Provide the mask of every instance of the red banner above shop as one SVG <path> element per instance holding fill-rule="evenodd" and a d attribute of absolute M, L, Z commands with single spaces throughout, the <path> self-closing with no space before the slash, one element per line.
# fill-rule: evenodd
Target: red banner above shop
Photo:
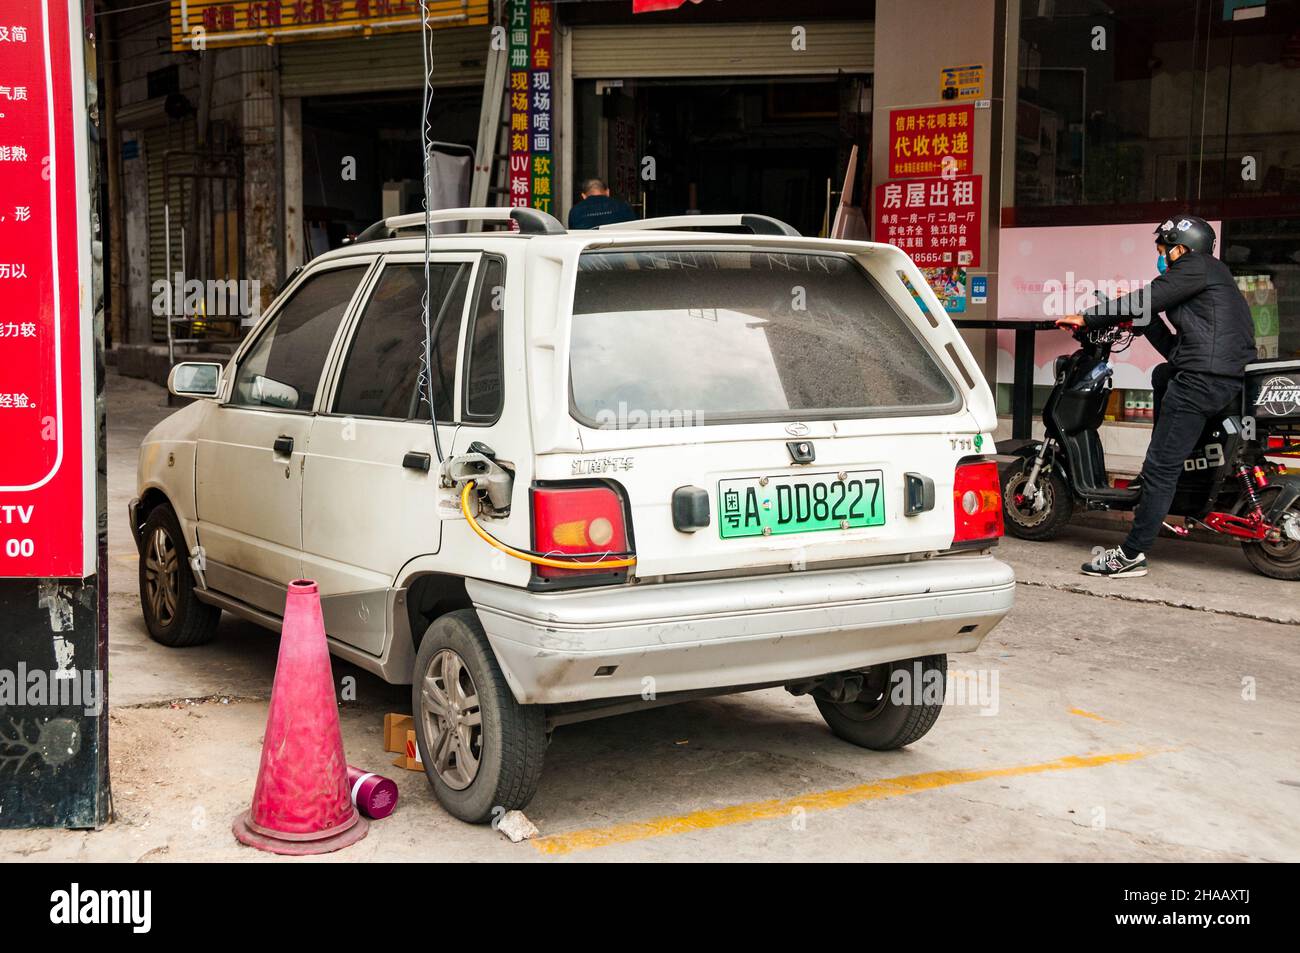
<path fill-rule="evenodd" d="M 972 162 L 974 142 L 974 113 L 972 104 L 928 107 L 891 110 L 889 114 L 889 179 L 903 178 L 966 175 L 973 171 Z"/>
<path fill-rule="evenodd" d="M 421 0 L 171 0 L 171 45 L 172 51 L 202 53 L 205 49 L 353 37 L 365 42 L 370 36 L 421 30 Z M 436 30 L 488 25 L 490 12 L 488 0 L 428 0 L 424 10 L 430 29 Z"/>
<path fill-rule="evenodd" d="M 982 176 L 962 175 L 950 179 L 936 178 L 883 183 L 875 189 L 875 241 L 896 245 L 905 252 L 922 268 L 951 267 L 980 267 Z"/>
<path fill-rule="evenodd" d="M 687 0 L 633 0 L 633 14 L 674 10 L 684 5 Z M 691 2 L 698 4 L 702 0 L 691 0 Z"/>
<path fill-rule="evenodd" d="M 90 273 L 86 118 L 80 24 L 68 12 L 81 6 L 55 0 L 6 0 L 0 23 L 0 302 L 0 481 L 0 576 L 83 577 L 93 572 L 93 400 L 90 361 L 92 277 Z"/>

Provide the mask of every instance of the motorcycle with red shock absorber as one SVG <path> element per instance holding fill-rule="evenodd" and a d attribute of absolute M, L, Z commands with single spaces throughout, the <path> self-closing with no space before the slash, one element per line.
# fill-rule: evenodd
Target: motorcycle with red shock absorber
<path fill-rule="evenodd" d="M 1266 577 L 1300 581 L 1300 471 L 1287 469 L 1287 458 L 1300 459 L 1300 361 L 1261 361 L 1248 366 L 1242 400 L 1210 418 L 1180 477 L 1169 515 L 1183 518 L 1182 526 L 1164 525 L 1179 537 L 1200 529 L 1238 539 L 1251 566 Z M 1079 349 L 1055 360 L 1055 382 L 1043 407 L 1044 439 L 999 445 L 999 452 L 1018 458 L 1002 471 L 1006 531 L 1025 540 L 1049 540 L 1058 534 L 1076 509 L 1129 511 L 1137 507 L 1141 485 L 1110 485 L 1099 433 L 1113 385 L 1109 356 L 1127 348 L 1133 340 L 1132 325 L 1122 324 L 1099 330 L 1074 329 Z"/>

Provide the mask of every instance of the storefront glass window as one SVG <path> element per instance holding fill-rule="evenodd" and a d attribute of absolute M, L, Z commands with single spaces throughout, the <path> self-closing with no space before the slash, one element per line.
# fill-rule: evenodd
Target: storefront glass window
<path fill-rule="evenodd" d="M 1003 229 L 1025 226 L 1086 226 L 1158 222 L 1185 210 L 1222 224 L 1217 253 L 1232 269 L 1255 314 L 1258 347 L 1263 358 L 1300 356 L 1300 0 L 1109 0 L 1059 0 L 1021 4 L 1013 207 L 1003 210 Z M 1142 393 L 1117 395 L 1115 419 L 1142 421 Z"/>

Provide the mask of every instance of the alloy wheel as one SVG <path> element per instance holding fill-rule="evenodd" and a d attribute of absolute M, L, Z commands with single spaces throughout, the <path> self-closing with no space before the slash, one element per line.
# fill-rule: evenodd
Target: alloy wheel
<path fill-rule="evenodd" d="M 174 541 L 163 527 L 157 527 L 151 535 L 145 553 L 145 569 L 146 599 L 151 613 L 158 626 L 168 627 L 175 619 L 179 600 L 180 580 L 180 557 Z"/>
<path fill-rule="evenodd" d="M 434 770 L 442 781 L 454 790 L 463 790 L 473 782 L 478 772 L 483 752 L 482 716 L 477 689 L 468 668 L 461 657 L 452 649 L 442 649 L 434 655 L 424 675 L 421 691 L 421 704 L 428 754 Z"/>

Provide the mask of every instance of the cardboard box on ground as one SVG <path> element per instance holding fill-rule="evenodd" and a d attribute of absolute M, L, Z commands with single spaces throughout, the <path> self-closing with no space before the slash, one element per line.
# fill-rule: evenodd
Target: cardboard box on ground
<path fill-rule="evenodd" d="M 392 765 L 414 771 L 423 771 L 423 765 L 416 742 L 412 716 L 395 713 L 386 713 L 384 722 L 385 751 L 400 754 L 394 761 Z"/>

